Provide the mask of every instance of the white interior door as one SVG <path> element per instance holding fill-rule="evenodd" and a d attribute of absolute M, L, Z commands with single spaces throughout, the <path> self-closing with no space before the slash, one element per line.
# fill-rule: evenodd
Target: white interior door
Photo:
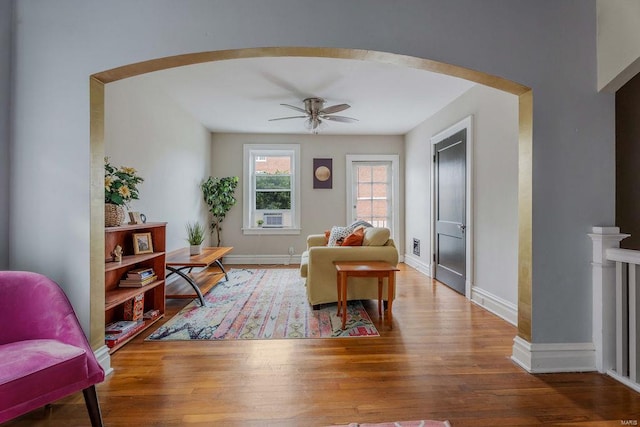
<path fill-rule="evenodd" d="M 392 238 L 398 243 L 398 219 L 399 215 L 398 196 L 398 155 L 368 155 L 357 156 L 347 156 L 347 224 L 351 223 L 357 220 L 364 220 L 377 227 L 386 227 L 390 229 Z"/>

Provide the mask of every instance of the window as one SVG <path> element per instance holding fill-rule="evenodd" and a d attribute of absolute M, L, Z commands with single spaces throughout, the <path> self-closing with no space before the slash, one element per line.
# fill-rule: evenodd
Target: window
<path fill-rule="evenodd" d="M 247 143 L 244 147 L 244 219 L 243 229 L 245 234 L 299 234 L 299 173 L 298 169 L 299 159 L 299 144 L 260 145 Z"/>

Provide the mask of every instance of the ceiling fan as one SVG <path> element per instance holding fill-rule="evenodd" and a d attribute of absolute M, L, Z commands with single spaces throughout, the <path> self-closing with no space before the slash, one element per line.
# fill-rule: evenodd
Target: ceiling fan
<path fill-rule="evenodd" d="M 317 97 L 311 97 L 303 100 L 304 104 L 304 108 L 302 108 L 288 104 L 279 104 L 305 114 L 303 115 L 293 116 L 270 119 L 269 121 L 275 121 L 302 118 L 307 119 L 306 124 L 307 128 L 315 133 L 317 133 L 319 127 L 325 120 L 348 123 L 353 122 L 358 120 L 354 118 L 343 116 L 331 115 L 333 114 L 350 108 L 350 105 L 346 104 L 337 104 L 324 108 L 325 100 Z"/>

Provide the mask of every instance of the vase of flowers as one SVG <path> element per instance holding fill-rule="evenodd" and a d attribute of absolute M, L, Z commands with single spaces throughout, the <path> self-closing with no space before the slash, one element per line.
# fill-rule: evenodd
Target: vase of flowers
<path fill-rule="evenodd" d="M 139 196 L 137 185 L 145 180 L 137 175 L 137 171 L 133 168 L 124 166 L 116 167 L 110 164 L 107 156 L 105 159 L 105 227 L 120 226 L 125 220 L 124 206 L 127 206 L 131 200 L 137 200 Z"/>

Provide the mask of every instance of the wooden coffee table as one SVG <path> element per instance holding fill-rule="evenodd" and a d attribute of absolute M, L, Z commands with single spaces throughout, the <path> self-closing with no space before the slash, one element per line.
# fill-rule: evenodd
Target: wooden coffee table
<path fill-rule="evenodd" d="M 338 315 L 342 315 L 342 329 L 344 330 L 346 326 L 347 310 L 347 285 L 348 277 L 378 277 L 378 312 L 381 317 L 383 313 L 382 306 L 382 297 L 383 279 L 387 277 L 388 287 L 387 318 L 390 327 L 392 324 L 392 305 L 395 287 L 395 272 L 400 270 L 397 267 L 387 262 L 379 261 L 335 261 L 334 263 L 337 273 Z"/>
<path fill-rule="evenodd" d="M 184 279 L 194 290 L 196 294 L 176 294 L 178 295 L 167 294 L 165 298 L 191 298 L 197 296 L 202 306 L 206 306 L 202 291 L 194 279 L 182 271 L 186 269 L 190 271 L 194 268 L 206 268 L 215 263 L 224 275 L 227 281 L 228 277 L 221 260 L 224 256 L 233 250 L 233 247 L 204 247 L 199 255 L 190 255 L 189 248 L 182 248 L 172 251 L 167 254 L 165 266 L 170 272 L 167 277 L 172 274 L 177 274 Z"/>

